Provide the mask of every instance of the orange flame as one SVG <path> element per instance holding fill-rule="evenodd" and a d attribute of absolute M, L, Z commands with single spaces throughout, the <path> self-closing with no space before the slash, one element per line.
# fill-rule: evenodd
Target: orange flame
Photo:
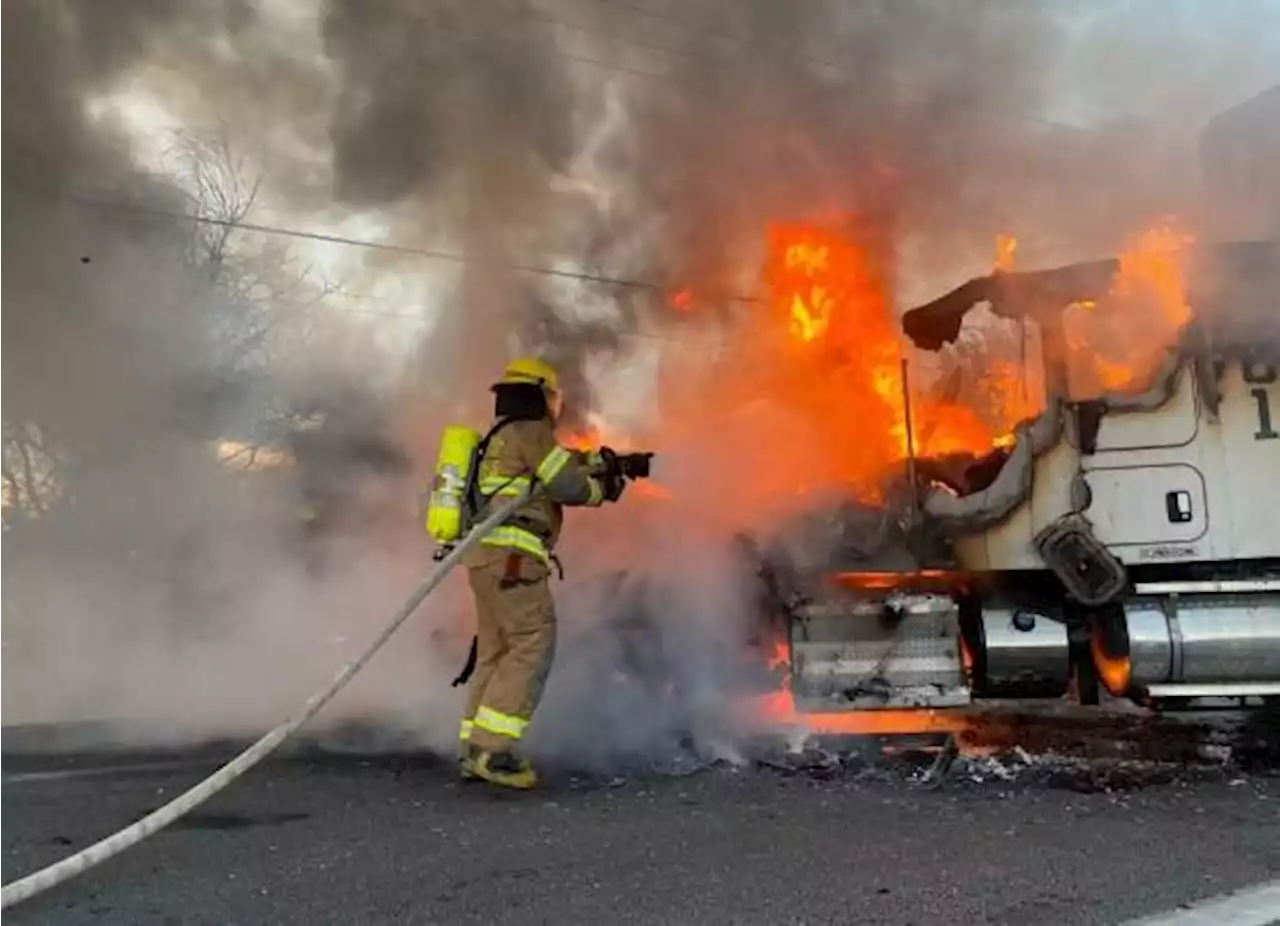
<path fill-rule="evenodd" d="M 768 310 L 751 313 L 733 329 L 720 328 L 714 313 L 696 313 L 682 338 L 689 346 L 664 348 L 660 401 L 664 417 L 657 433 L 633 435 L 640 446 L 661 451 L 677 444 L 716 477 L 716 492 L 684 493 L 679 502 L 698 506 L 700 518 L 739 522 L 750 510 L 752 524 L 798 508 L 809 491 L 834 489 L 874 502 L 885 476 L 900 472 L 909 445 L 900 365 L 908 350 L 900 339 L 891 290 L 891 255 L 852 217 L 837 223 L 774 223 L 768 228 L 765 274 Z M 1182 264 L 1190 237 L 1168 221 L 1140 236 L 1124 254 L 1110 294 L 1072 307 L 1066 320 L 1072 393 L 1130 386 L 1152 371 L 1190 316 Z M 959 344 L 946 361 L 972 365 L 955 379 L 963 388 L 934 388 L 925 365 L 912 365 L 911 407 L 915 453 L 922 456 L 981 452 L 1013 444 L 1013 427 L 1043 410 L 1043 390 L 1028 387 L 1026 329 L 1011 322 L 992 325 L 967 361 Z M 1012 269 L 1020 239 L 1003 233 L 996 238 L 995 268 Z M 569 446 L 597 447 L 604 437 L 598 433 L 567 438 Z M 677 312 L 693 305 L 692 289 L 683 289 L 670 298 Z M 622 450 L 617 435 L 609 435 L 611 444 Z"/>
<path fill-rule="evenodd" d="M 804 354 L 792 360 L 806 369 L 812 391 L 838 396 L 862 442 L 881 440 L 879 466 L 858 476 L 877 476 L 908 452 L 901 366 L 903 351 L 883 274 L 867 249 L 828 229 L 809 225 L 775 225 L 770 235 L 770 258 L 766 271 L 775 311 L 788 319 L 791 335 L 805 345 L 821 340 L 826 350 L 818 355 Z M 912 397 L 916 446 L 931 453 L 988 450 L 1013 421 L 1002 420 L 996 428 L 968 406 L 917 395 Z M 1004 250 L 1011 256 L 1017 240 L 1002 236 Z"/>
<path fill-rule="evenodd" d="M 778 690 L 754 699 L 750 704 L 753 718 L 767 726 L 802 727 L 816 735 L 842 735 L 851 736 L 938 733 L 966 731 L 974 726 L 972 718 L 959 712 L 924 709 L 897 709 L 813 712 L 802 712 L 796 707 L 788 676 Z M 767 664 L 770 669 L 789 668 L 791 655 L 788 643 L 780 640 Z"/>
<path fill-rule="evenodd" d="M 902 473 L 908 446 L 901 366 L 908 349 L 900 337 L 891 287 L 892 255 L 853 218 L 834 223 L 776 222 L 768 228 L 765 267 L 766 309 L 743 312 L 731 328 L 718 312 L 691 312 L 679 341 L 663 347 L 660 390 L 661 424 L 655 432 L 631 434 L 636 446 L 663 452 L 677 446 L 691 467 L 682 482 L 636 494 L 675 498 L 700 522 L 757 526 L 809 507 L 812 491 L 833 491 L 875 502 L 885 477 Z M 915 452 L 921 456 L 984 452 L 1013 444 L 1013 427 L 1043 410 L 1044 389 L 1029 385 L 1027 337 L 1039 336 L 1012 322 L 994 322 L 967 348 L 957 344 L 944 361 L 957 366 L 956 386 L 932 383 L 927 363 L 911 363 L 911 412 Z M 1135 361 L 1148 348 L 1152 326 L 1162 349 L 1188 316 L 1179 250 L 1190 240 L 1167 224 L 1139 238 L 1121 260 L 1113 293 L 1072 310 L 1096 328 L 1073 339 L 1071 364 L 1080 364 L 1104 388 L 1136 379 L 1144 365 Z M 626 438 L 594 431 L 565 438 L 566 445 L 586 449 L 605 443 L 626 450 Z M 996 268 L 1012 268 L 1021 241 L 1004 233 L 996 239 Z M 1156 306 L 1156 312 L 1110 312 L 1116 302 Z M 692 304 L 691 288 L 670 297 L 674 309 Z M 692 473 L 714 473 L 714 489 Z M 1125 330 L 1111 333 L 1117 314 Z"/>
<path fill-rule="evenodd" d="M 572 450 L 587 452 L 599 449 L 603 443 L 602 436 L 598 428 L 585 428 L 581 430 L 573 430 L 561 429 L 557 431 L 557 441 L 566 448 Z"/>
<path fill-rule="evenodd" d="M 683 313 L 688 313 L 694 309 L 694 298 L 692 292 L 687 289 L 681 289 L 672 294 L 669 299 L 669 305 L 678 312 Z"/>
<path fill-rule="evenodd" d="M 892 255 L 867 238 L 856 219 L 839 223 L 774 223 L 768 230 L 764 279 L 767 286 L 766 309 L 744 313 L 732 328 L 717 327 L 714 341 L 708 338 L 713 313 L 698 314 L 704 327 L 690 327 L 678 342 L 663 348 L 660 396 L 662 419 L 658 432 L 634 436 L 639 445 L 662 452 L 675 446 L 704 473 L 713 474 L 714 485 L 689 478 L 688 490 L 672 489 L 697 522 L 757 526 L 809 507 L 808 493 L 833 490 L 869 501 L 878 500 L 885 476 L 903 473 L 908 446 L 901 366 L 907 349 L 900 337 L 891 289 Z M 992 395 L 962 401 L 934 394 L 924 365 L 912 378 L 911 408 L 917 454 L 985 453 L 1024 416 L 1017 368 L 993 366 Z"/>
<path fill-rule="evenodd" d="M 1018 239 L 1013 236 L 1001 234 L 996 237 L 996 259 L 994 265 L 994 270 L 1006 272 L 1013 270 L 1015 255 L 1018 245 Z"/>
<path fill-rule="evenodd" d="M 766 725 L 804 727 L 813 734 L 834 736 L 901 735 L 936 733 L 957 733 L 975 728 L 975 721 L 970 715 L 954 710 L 914 709 L 859 710 L 836 712 L 804 712 L 797 710 L 791 690 L 781 690 L 757 699 L 752 706 L 752 715 Z"/>
<path fill-rule="evenodd" d="M 830 271 L 829 263 L 830 251 L 828 246 L 801 242 L 787 247 L 783 261 L 786 272 L 808 281 L 807 287 L 802 283 L 799 288 L 808 292 L 796 292 L 792 293 L 790 313 L 792 333 L 803 341 L 811 341 L 825 332 L 828 324 L 828 315 L 832 307 L 833 298 L 822 283 L 815 281 L 829 275 Z"/>
<path fill-rule="evenodd" d="M 1105 391 L 1131 391 L 1145 386 L 1192 317 L 1187 291 L 1186 264 L 1193 237 L 1179 229 L 1174 219 L 1168 218 L 1137 237 L 1119 259 L 1119 269 L 1109 293 L 1097 302 L 1088 299 L 1068 307 L 1064 315 L 1073 396 L 1079 398 Z"/>

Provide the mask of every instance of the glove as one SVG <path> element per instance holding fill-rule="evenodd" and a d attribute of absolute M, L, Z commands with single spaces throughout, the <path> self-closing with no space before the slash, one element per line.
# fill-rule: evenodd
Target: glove
<path fill-rule="evenodd" d="M 619 500 L 625 489 L 627 480 L 616 468 L 605 473 L 600 477 L 604 493 L 604 498 L 611 503 Z"/>
<path fill-rule="evenodd" d="M 594 473 L 603 476 L 613 473 L 621 474 L 621 465 L 617 454 L 611 447 L 603 446 L 591 455 Z"/>

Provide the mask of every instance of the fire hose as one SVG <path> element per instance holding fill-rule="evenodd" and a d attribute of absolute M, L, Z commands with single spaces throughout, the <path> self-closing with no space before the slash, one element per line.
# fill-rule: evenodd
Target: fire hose
<path fill-rule="evenodd" d="M 0 891 L 0 907 L 8 908 L 82 873 L 165 828 L 216 794 L 265 758 L 315 715 L 360 671 L 440 584 L 462 556 L 527 500 L 532 490 L 527 489 L 506 499 L 461 540 L 409 597 L 394 617 L 361 654 L 341 668 L 326 687 L 313 694 L 298 711 L 211 775 L 173 800 L 129 826 L 67 858 L 3 887 Z"/>

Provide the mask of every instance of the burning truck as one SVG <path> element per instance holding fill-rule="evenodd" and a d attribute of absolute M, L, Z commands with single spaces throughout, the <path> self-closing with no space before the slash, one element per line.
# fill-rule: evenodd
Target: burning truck
<path fill-rule="evenodd" d="M 985 303 L 996 316 L 1034 326 L 1043 378 L 1043 407 L 986 450 L 917 456 L 909 393 L 904 399 L 908 436 L 905 473 L 872 548 L 849 546 L 815 569 L 798 569 L 780 546 L 759 555 L 759 567 L 785 620 L 791 696 L 798 712 L 966 707 L 973 699 L 1063 697 L 1096 704 L 1101 692 L 1168 709 L 1211 698 L 1280 699 L 1280 549 L 1274 524 L 1280 513 L 1280 436 L 1272 410 L 1280 395 L 1275 293 L 1280 292 L 1280 254 L 1271 240 L 1204 248 L 1162 237 L 1127 257 L 1034 272 L 994 271 L 903 315 L 903 329 L 917 347 L 934 352 L 957 340 L 969 311 Z M 1144 283 L 1157 304 L 1137 314 L 1136 340 L 1114 329 Z M 875 551 L 892 532 L 909 562 L 876 569 Z M 1124 366 L 1107 358 L 1108 345 L 1131 358 Z"/>
<path fill-rule="evenodd" d="M 690 333 L 665 352 L 660 423 L 634 442 L 658 451 L 656 477 L 614 525 L 584 539 L 583 550 L 611 563 L 640 563 L 639 546 L 674 549 L 658 568 L 635 565 L 602 600 L 614 616 L 590 630 L 628 652 L 624 675 L 647 679 L 661 702 L 680 701 L 679 656 L 662 656 L 684 618 L 679 585 L 706 581 L 696 549 L 728 543 L 757 584 L 744 659 L 772 671 L 738 676 L 758 688 L 742 702 L 752 723 L 796 725 L 818 733 L 883 734 L 961 731 L 1002 702 L 1123 699 L 1164 710 L 1216 702 L 1254 705 L 1280 701 L 1280 544 L 1273 526 L 1280 515 L 1280 432 L 1273 408 L 1280 399 L 1280 334 L 1273 312 L 1280 285 L 1280 253 L 1272 240 L 1202 246 L 1170 220 L 1139 234 L 1119 257 L 1034 272 L 1012 270 L 1013 239 L 1004 239 L 995 270 L 895 319 L 882 263 L 855 225 L 775 225 L 769 238 L 768 295 L 731 320 L 707 318 L 718 339 L 716 356 L 697 343 L 698 299 L 675 307 Z M 606 431 L 594 437 L 622 448 L 629 443 Z"/>
<path fill-rule="evenodd" d="M 757 559 L 773 612 L 783 614 L 791 690 L 780 697 L 781 713 L 831 712 L 831 726 L 844 727 L 837 712 L 963 707 L 976 699 L 1061 698 L 1095 704 L 1104 693 L 1166 710 L 1224 698 L 1236 703 L 1276 702 L 1280 697 L 1280 440 L 1275 409 L 1280 399 L 1280 250 L 1274 237 L 1279 86 L 1213 119 L 1200 141 L 1205 178 L 1238 243 L 1203 246 L 1170 218 L 1144 233 L 1119 257 L 1029 273 L 1013 271 L 1016 239 L 1001 238 L 994 270 L 902 315 L 902 332 L 927 357 L 963 353 L 969 323 L 984 311 L 995 316 L 970 364 L 957 364 L 925 403 L 913 402 L 903 374 L 901 404 L 879 386 L 907 462 L 895 492 L 879 493 L 884 513 L 878 532 L 826 515 L 828 529 L 857 538 L 816 568 L 800 569 L 779 545 Z M 825 335 L 833 316 L 810 311 L 815 296 L 836 308 L 828 279 L 782 279 L 802 330 L 814 316 Z M 975 406 L 988 408 L 987 434 L 964 414 Z M 878 375 L 892 380 L 892 355 L 881 352 Z M 876 561 L 878 548 L 899 550 L 895 562 Z M 1015 350 L 992 335 L 1013 327 Z"/>

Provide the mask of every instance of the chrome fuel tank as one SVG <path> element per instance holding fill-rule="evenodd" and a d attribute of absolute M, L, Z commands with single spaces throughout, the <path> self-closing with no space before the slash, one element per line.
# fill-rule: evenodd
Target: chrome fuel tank
<path fill-rule="evenodd" d="M 982 638 L 977 644 L 982 648 L 977 657 L 976 673 L 984 696 L 1005 697 L 1057 697 L 1067 690 L 1070 676 L 1069 640 L 1066 625 L 1044 613 L 1022 607 L 994 607 L 983 609 L 981 617 Z"/>
<path fill-rule="evenodd" d="M 1280 694 L 1280 592 L 1240 593 L 1140 594 L 1157 588 L 1138 589 L 1140 595 L 1123 606 L 1129 644 L 1130 683 L 1156 696 L 1229 694 L 1228 686 L 1249 683 L 1240 693 L 1271 694 L 1265 686 L 1274 686 Z"/>

